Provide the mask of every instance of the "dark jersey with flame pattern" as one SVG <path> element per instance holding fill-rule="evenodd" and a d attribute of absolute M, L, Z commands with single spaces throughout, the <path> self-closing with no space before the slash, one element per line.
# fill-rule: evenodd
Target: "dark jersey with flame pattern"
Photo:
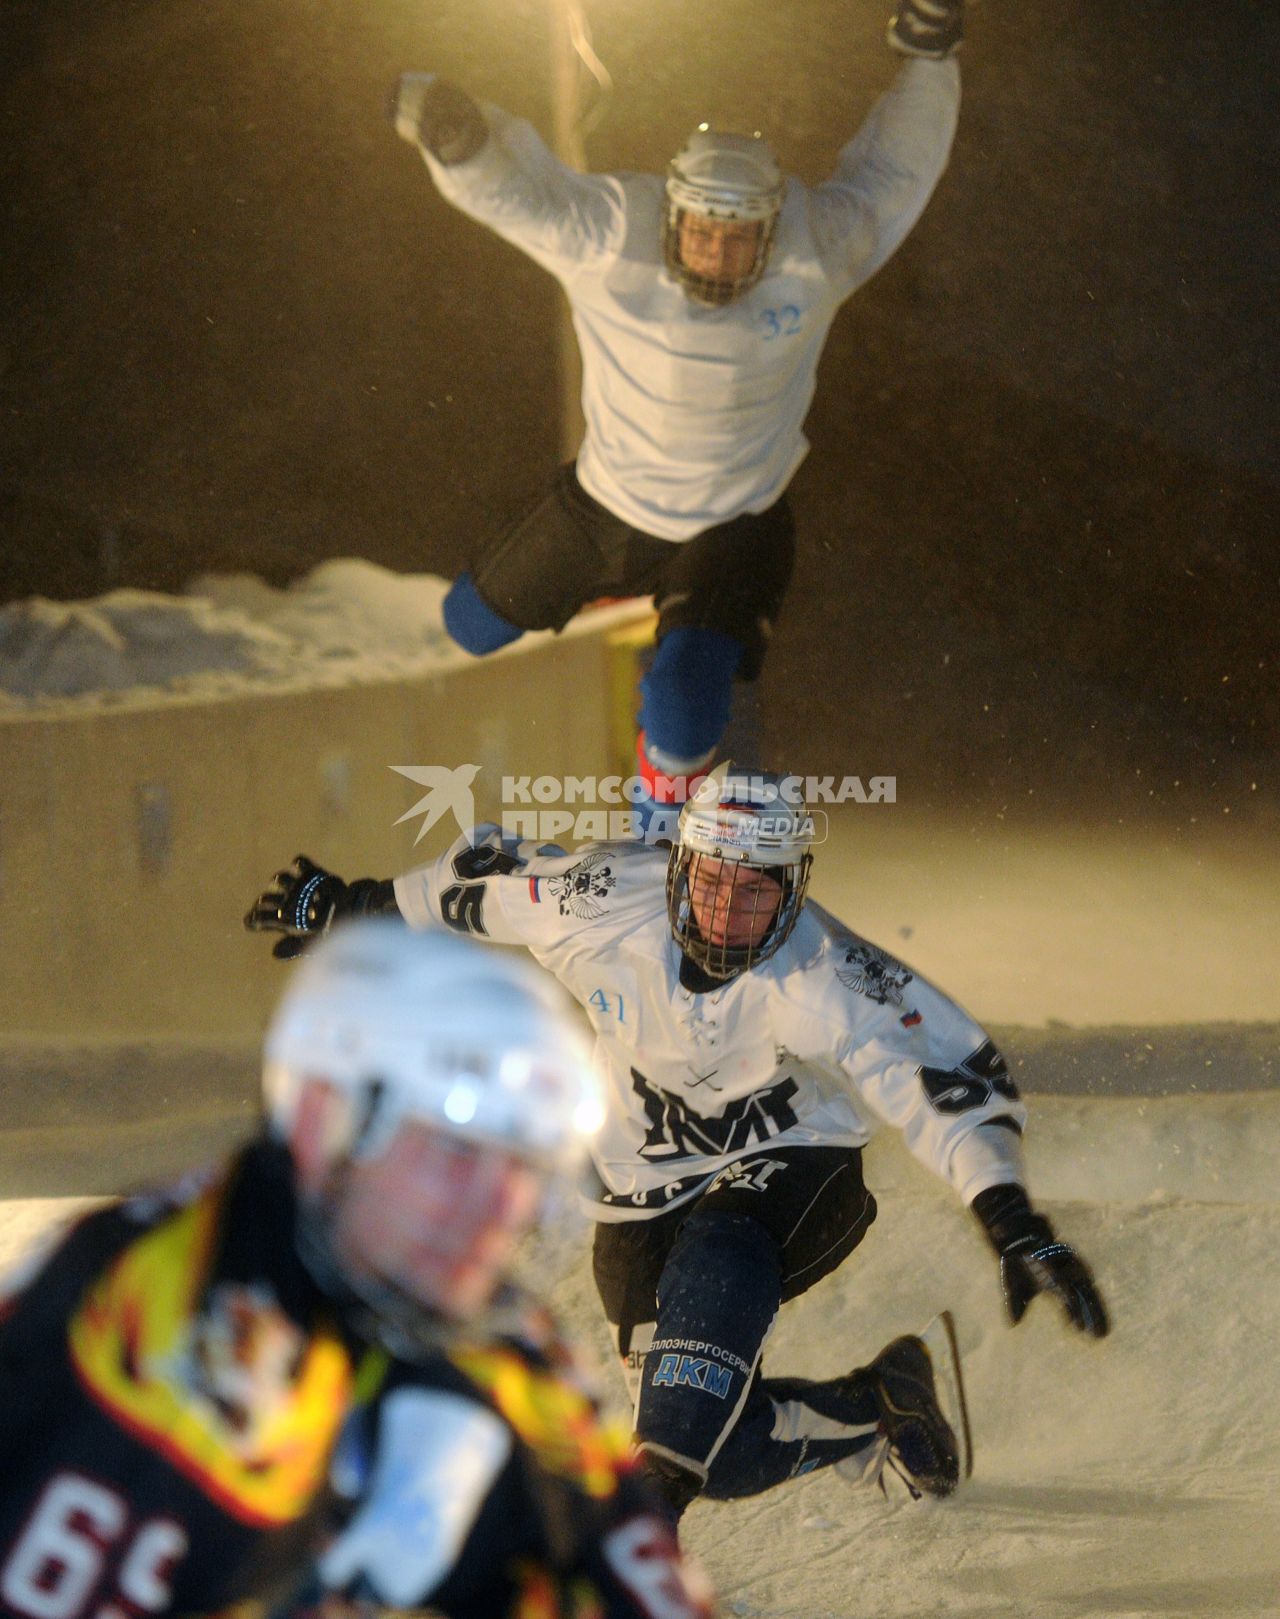
<path fill-rule="evenodd" d="M 450 1340 L 411 1363 L 393 1359 L 345 1325 L 296 1257 L 289 1159 L 280 1147 L 259 1141 L 205 1180 L 103 1208 L 81 1220 L 0 1305 L 0 1613 L 27 1619 L 114 1619 L 287 1606 L 288 1593 L 305 1590 L 314 1558 L 361 1509 L 333 1489 L 333 1457 L 343 1430 L 364 1429 L 376 1459 L 380 1411 L 399 1389 L 419 1389 L 482 1406 L 505 1425 L 509 1444 L 420 1602 L 457 1619 L 700 1619 L 706 1602 L 627 1466 L 624 1437 L 604 1426 L 542 1318 L 529 1314 L 529 1335 Z"/>

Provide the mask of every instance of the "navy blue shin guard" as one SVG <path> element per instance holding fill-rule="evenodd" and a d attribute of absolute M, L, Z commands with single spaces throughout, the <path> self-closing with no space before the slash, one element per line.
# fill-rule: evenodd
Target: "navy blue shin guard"
<path fill-rule="evenodd" d="M 675 1460 L 703 1482 L 743 1411 L 756 1378 L 757 1364 L 781 1300 L 781 1267 L 776 1241 L 758 1221 L 740 1214 L 695 1210 L 684 1224 L 658 1280 L 656 1337 L 646 1353 L 637 1408 L 637 1441 L 655 1454 Z"/>
<path fill-rule="evenodd" d="M 729 721 L 734 677 L 742 658 L 743 644 L 727 634 L 694 626 L 680 626 L 668 632 L 658 644 L 651 665 L 640 681 L 642 704 L 638 720 L 648 742 L 666 760 L 700 761 L 715 749 Z"/>

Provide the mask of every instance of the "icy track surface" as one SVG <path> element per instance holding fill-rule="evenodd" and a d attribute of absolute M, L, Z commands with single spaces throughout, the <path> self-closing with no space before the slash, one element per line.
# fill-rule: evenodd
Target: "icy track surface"
<path fill-rule="evenodd" d="M 1280 1091 L 1147 1097 L 1032 1096 L 1028 1147 L 1034 1189 L 1060 1229 L 1092 1262 L 1114 1317 L 1113 1336 L 1098 1344 L 1068 1331 L 1052 1303 L 1039 1299 L 1017 1330 L 1004 1324 L 994 1264 L 964 1210 L 886 1135 L 867 1152 L 867 1174 L 881 1212 L 865 1244 L 836 1275 L 784 1310 L 765 1362 L 772 1371 L 824 1377 L 866 1361 L 890 1338 L 949 1305 L 956 1313 L 966 1366 L 976 1448 L 974 1477 L 950 1503 L 889 1507 L 878 1494 L 821 1473 L 744 1503 L 694 1505 L 682 1533 L 715 1579 L 726 1615 L 758 1619 L 1149 1619 L 1149 1615 L 1265 1619 L 1280 1615 L 1280 1409 L 1275 1347 L 1280 1338 L 1280 1172 Z M 586 1221 L 566 1207 L 529 1261 L 572 1332 L 596 1351 L 612 1398 L 621 1398 L 589 1277 Z M 0 1260 L 9 1261 L 76 1199 L 0 1203 Z"/>

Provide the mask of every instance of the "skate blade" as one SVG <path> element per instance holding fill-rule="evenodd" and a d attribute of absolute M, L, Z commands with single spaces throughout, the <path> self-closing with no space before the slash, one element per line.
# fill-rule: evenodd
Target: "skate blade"
<path fill-rule="evenodd" d="M 930 1321 L 918 1334 L 929 1352 L 939 1404 L 955 1435 L 959 1453 L 960 1477 L 967 1478 L 972 1476 L 972 1439 L 961 1364 L 953 1317 L 949 1311 L 944 1311 Z"/>

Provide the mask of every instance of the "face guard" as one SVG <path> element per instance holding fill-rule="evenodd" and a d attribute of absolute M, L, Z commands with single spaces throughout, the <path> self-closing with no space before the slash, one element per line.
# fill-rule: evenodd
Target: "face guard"
<path fill-rule="evenodd" d="M 785 187 L 775 155 L 762 137 L 719 133 L 701 124 L 670 165 L 667 177 L 663 243 L 666 268 L 693 301 L 709 306 L 726 305 L 754 285 L 763 274 L 772 243 Z M 689 233 L 732 235 L 736 240 L 723 242 L 718 252 L 695 253 L 689 246 Z"/>
<path fill-rule="evenodd" d="M 667 867 L 667 906 L 672 933 L 683 954 L 711 978 L 726 981 L 772 957 L 793 931 L 806 897 L 811 863 L 812 819 L 802 801 L 792 802 L 782 791 L 782 777 L 723 768 L 710 775 L 682 811 L 677 841 Z"/>

